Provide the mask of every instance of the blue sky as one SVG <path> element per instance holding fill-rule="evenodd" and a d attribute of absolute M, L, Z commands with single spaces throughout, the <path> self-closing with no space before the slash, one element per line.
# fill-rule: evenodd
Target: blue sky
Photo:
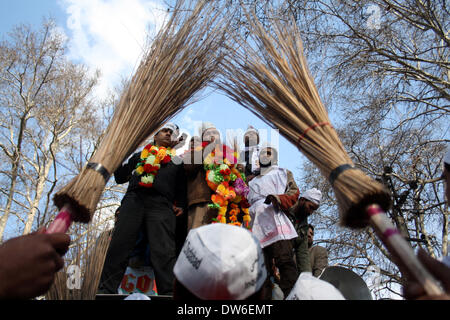
<path fill-rule="evenodd" d="M 99 96 L 104 95 L 124 78 L 130 78 L 136 65 L 139 61 L 146 35 L 151 34 L 161 23 L 164 8 L 161 1 L 135 0 L 0 0 L 0 38 L 4 38 L 14 25 L 23 23 L 32 25 L 38 28 L 44 17 L 52 17 L 60 29 L 66 34 L 69 44 L 68 56 L 71 60 L 88 65 L 92 70 L 99 69 L 102 75 L 101 81 L 97 92 Z M 181 129 L 191 135 L 197 133 L 198 124 L 204 121 L 212 122 L 225 137 L 227 130 L 245 131 L 250 124 L 267 135 L 267 139 L 271 142 L 271 128 L 250 112 L 221 94 L 208 91 L 206 97 L 199 101 L 189 106 L 172 120 L 179 125 Z M 298 150 L 283 137 L 279 136 L 279 165 L 292 171 L 297 178 L 301 164 L 306 159 Z"/>
<path fill-rule="evenodd" d="M 106 95 L 108 90 L 113 88 L 123 78 L 130 78 L 141 56 L 145 36 L 160 25 L 163 9 L 159 0 L 93 0 L 0 0 L 0 39 L 4 39 L 14 25 L 25 23 L 30 24 L 38 28 L 44 17 L 52 17 L 58 26 L 67 36 L 69 45 L 68 57 L 75 62 L 83 63 L 93 70 L 100 69 L 102 76 L 101 82 L 97 91 L 97 95 Z M 205 98 L 189 106 L 172 120 L 184 131 L 190 134 L 197 134 L 196 130 L 199 123 L 206 121 L 214 123 L 224 136 L 228 130 L 246 130 L 248 124 L 266 133 L 267 139 L 271 137 L 270 127 L 250 112 L 221 94 L 210 92 Z M 292 171 L 295 177 L 299 178 L 302 162 L 308 160 L 291 144 L 280 135 L 279 140 L 279 165 Z M 300 192 L 305 191 L 304 187 L 299 184 Z"/>

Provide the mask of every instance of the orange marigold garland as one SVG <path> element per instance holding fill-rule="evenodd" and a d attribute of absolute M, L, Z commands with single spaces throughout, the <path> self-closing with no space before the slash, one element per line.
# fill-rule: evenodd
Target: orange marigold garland
<path fill-rule="evenodd" d="M 248 209 L 250 205 L 248 203 L 246 197 L 249 191 L 248 187 L 245 183 L 245 178 L 244 174 L 239 172 L 235 167 L 237 162 L 237 153 L 231 150 L 227 147 L 223 145 L 222 152 L 215 150 L 210 153 L 204 161 L 204 168 L 206 172 L 206 180 L 209 187 L 215 192 L 211 197 L 212 203 L 207 206 L 218 210 L 218 216 L 213 220 L 214 222 L 225 223 L 238 226 L 243 226 L 248 229 L 251 229 L 249 224 L 251 220 Z"/>
<path fill-rule="evenodd" d="M 161 164 L 165 164 L 170 162 L 173 156 L 175 156 L 175 151 L 170 148 L 160 147 L 155 146 L 149 143 L 143 150 L 140 157 L 140 161 L 137 165 L 136 169 L 136 173 L 141 177 L 139 184 L 141 186 L 149 188 L 153 186 L 154 181 L 155 177 L 161 166 Z"/>

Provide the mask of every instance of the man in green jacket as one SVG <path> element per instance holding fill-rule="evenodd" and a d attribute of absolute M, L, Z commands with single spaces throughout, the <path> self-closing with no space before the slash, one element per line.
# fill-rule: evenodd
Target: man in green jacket
<path fill-rule="evenodd" d="M 299 237 L 293 239 L 292 243 L 294 250 L 298 273 L 305 272 L 312 272 L 309 255 L 308 238 L 308 222 L 307 218 L 315 211 L 319 208 L 322 195 L 318 189 L 313 188 L 300 195 L 300 196 L 297 202 L 290 210 L 291 217 L 294 218 L 293 224 Z"/>
<path fill-rule="evenodd" d="M 328 265 L 328 256 L 327 249 L 323 247 L 318 245 L 312 246 L 314 238 L 314 226 L 310 224 L 308 226 L 308 235 L 307 233 L 308 241 L 309 255 L 311 268 L 313 276 L 319 277 L 323 271 Z"/>

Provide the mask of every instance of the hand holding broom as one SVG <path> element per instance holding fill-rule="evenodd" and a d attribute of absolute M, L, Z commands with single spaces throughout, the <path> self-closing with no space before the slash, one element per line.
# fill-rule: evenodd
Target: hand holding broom
<path fill-rule="evenodd" d="M 226 27 L 226 21 L 220 17 L 220 11 L 209 1 L 197 1 L 193 8 L 184 8 L 184 1 L 178 1 L 170 18 L 153 41 L 149 51 L 144 57 L 130 83 L 125 90 L 115 110 L 113 118 L 107 129 L 107 132 L 98 149 L 87 164 L 77 176 L 55 195 L 54 202 L 61 211 L 47 232 L 66 232 L 72 221 L 86 223 L 90 221 L 105 186 L 110 176 L 118 167 L 123 159 L 130 155 L 148 136 L 156 131 L 161 125 L 183 109 L 200 90 L 204 88 L 215 74 L 222 55 L 221 47 Z"/>
<path fill-rule="evenodd" d="M 256 17 L 247 14 L 247 21 L 250 31 L 250 37 L 248 41 L 236 38 L 230 49 L 234 54 L 222 61 L 222 77 L 216 81 L 216 86 L 227 94 L 231 98 L 252 112 L 271 126 L 278 128 L 283 136 L 299 148 L 302 153 L 319 168 L 322 174 L 329 179 L 338 201 L 341 224 L 351 228 L 363 228 L 370 224 L 393 256 L 401 272 L 417 280 L 431 296 L 443 293 L 437 282 L 418 260 L 409 244 L 398 232 L 384 212 L 389 209 L 391 201 L 388 191 L 380 184 L 355 167 L 345 150 L 336 132 L 332 127 L 326 110 L 322 103 L 312 77 L 309 72 L 303 52 L 303 47 L 299 31 L 294 22 L 283 25 L 278 20 L 271 26 L 273 31 L 267 33 Z"/>

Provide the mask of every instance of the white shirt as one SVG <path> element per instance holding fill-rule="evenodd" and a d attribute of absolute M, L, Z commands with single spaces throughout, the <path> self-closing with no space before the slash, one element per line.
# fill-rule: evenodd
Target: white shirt
<path fill-rule="evenodd" d="M 280 240 L 288 240 L 298 236 L 293 225 L 286 215 L 280 210 L 276 210 L 272 204 L 265 204 L 264 201 L 268 195 L 278 195 L 286 193 L 287 181 L 287 171 L 277 166 L 272 166 L 265 174 L 257 176 L 249 182 L 250 191 L 247 197 L 250 204 L 249 212 L 252 219 L 252 233 L 259 239 L 260 243 L 263 248 L 272 244 Z"/>

